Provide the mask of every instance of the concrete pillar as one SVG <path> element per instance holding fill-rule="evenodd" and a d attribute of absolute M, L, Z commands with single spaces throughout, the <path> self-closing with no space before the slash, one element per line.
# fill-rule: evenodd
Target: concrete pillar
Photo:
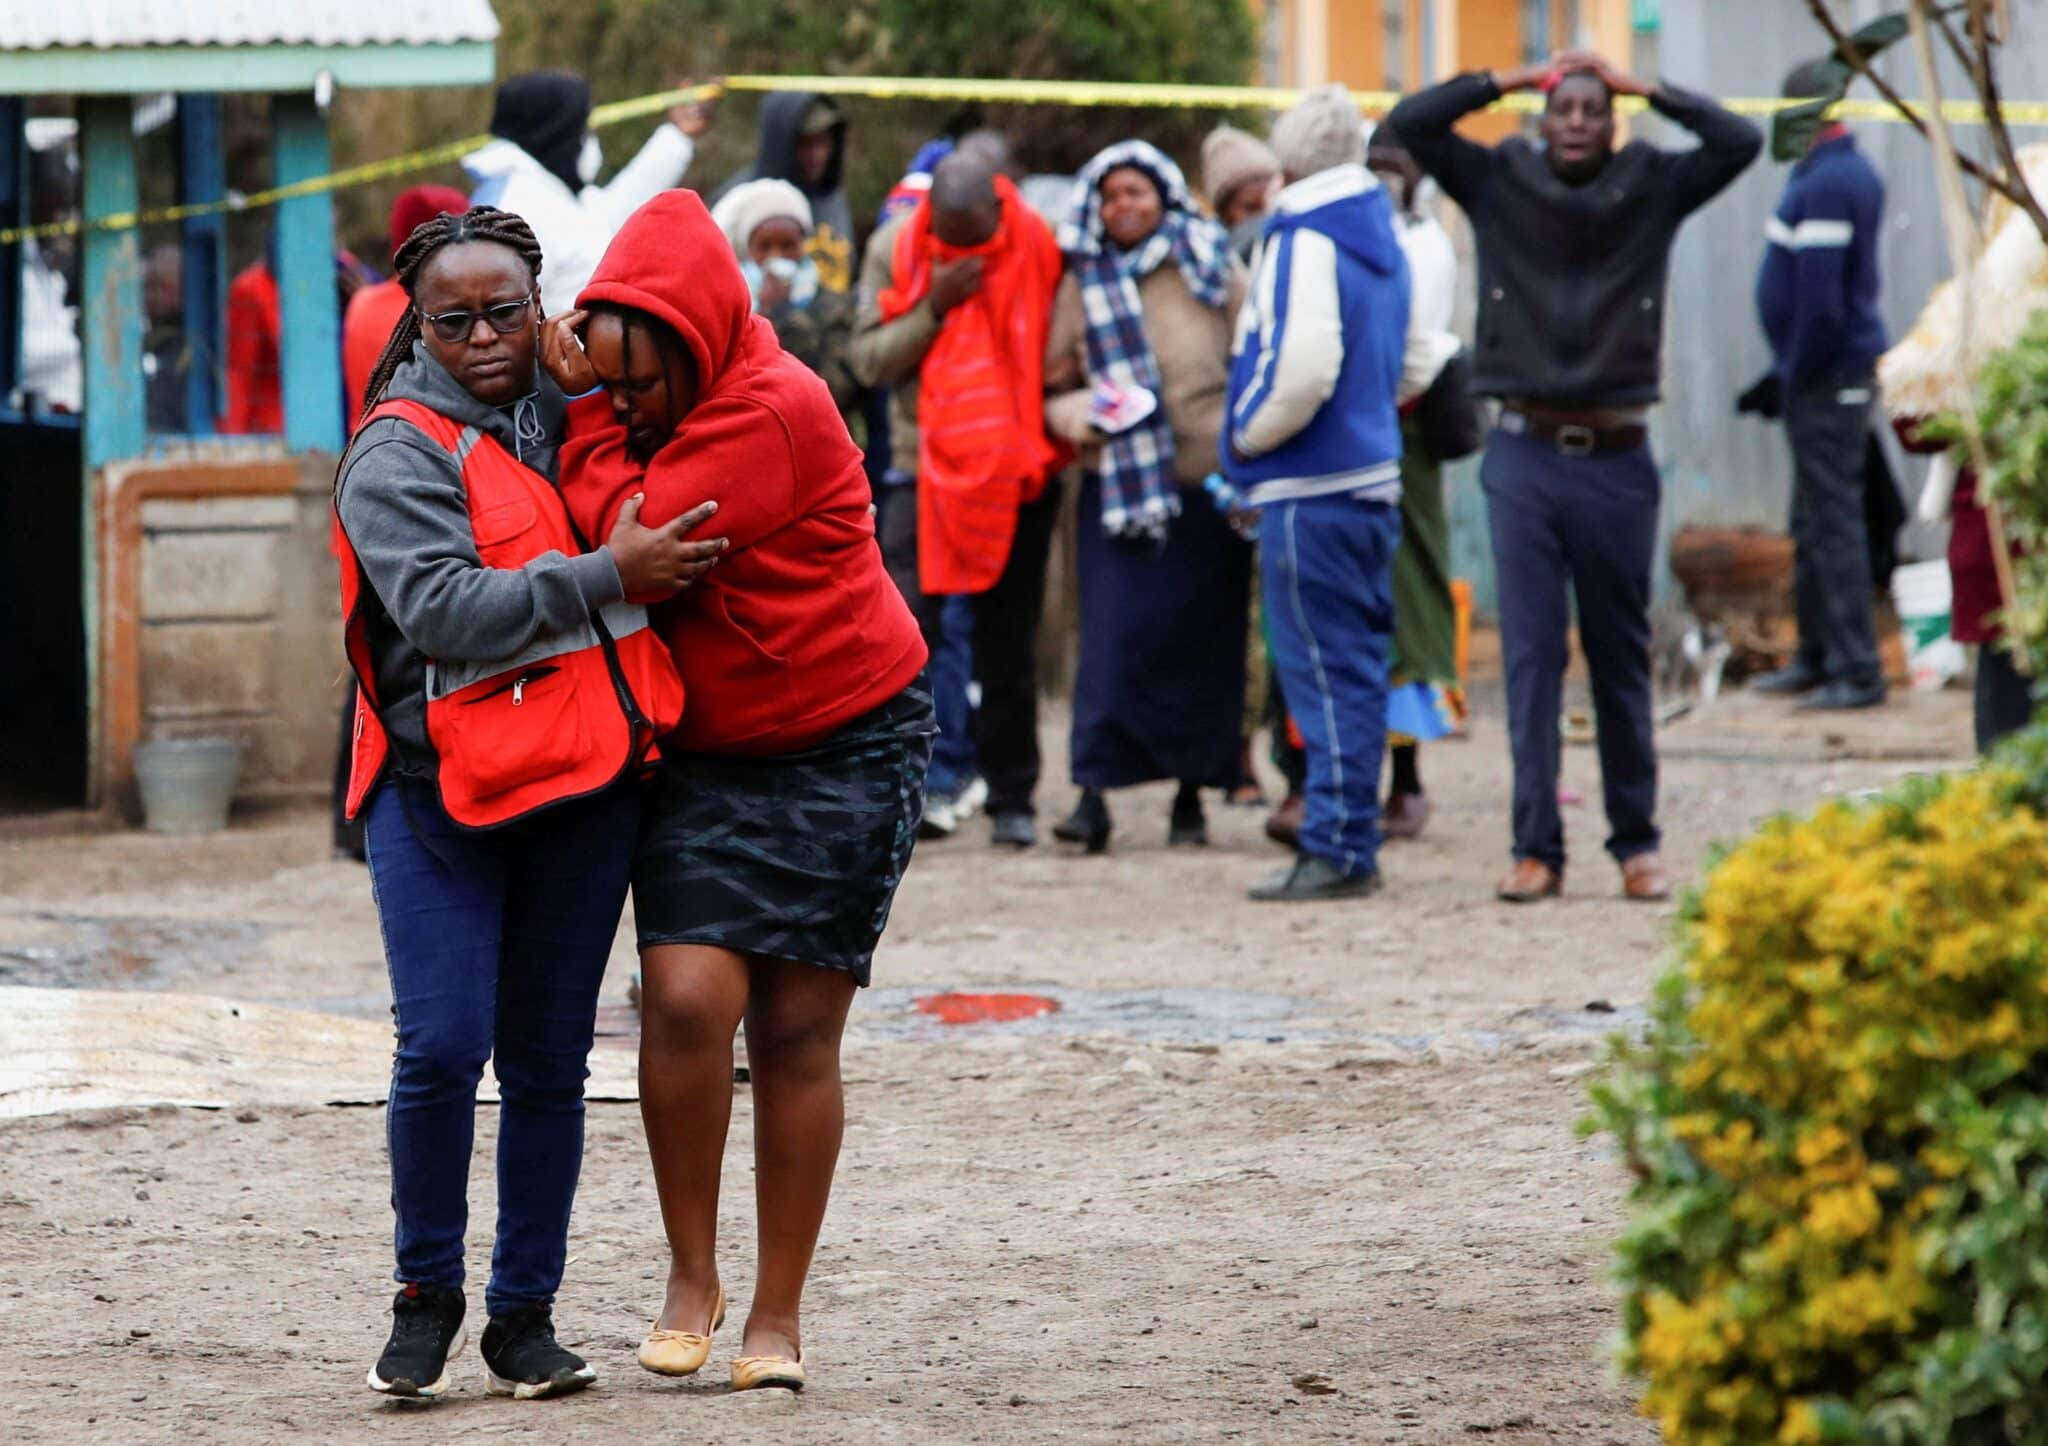
<path fill-rule="evenodd" d="M 281 314 L 280 361 L 286 447 L 293 451 L 339 452 L 344 442 L 340 364 L 340 322 L 336 301 L 332 199 L 328 192 L 287 199 L 278 205 L 275 232 Z M 271 108 L 274 183 L 286 185 L 327 173 L 331 168 L 327 126 L 311 94 L 273 96 Z"/>
<path fill-rule="evenodd" d="M 84 453 L 89 474 L 112 461 L 137 456 L 144 448 L 146 415 L 141 358 L 145 322 L 141 294 L 141 256 L 138 230 L 131 227 L 117 230 L 87 230 L 82 239 L 82 301 L 80 322 L 85 390 Z M 86 222 L 132 213 L 139 207 L 129 99 L 122 97 L 81 97 L 77 102 L 82 168 L 83 215 Z"/>

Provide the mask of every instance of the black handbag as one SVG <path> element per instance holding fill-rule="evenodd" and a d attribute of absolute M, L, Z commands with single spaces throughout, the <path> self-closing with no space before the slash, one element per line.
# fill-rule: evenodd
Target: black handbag
<path fill-rule="evenodd" d="M 1486 424 L 1483 409 L 1472 387 L 1473 367 L 1469 352 L 1461 348 L 1444 366 L 1416 406 L 1415 417 L 1423 452 L 1439 464 L 1454 461 L 1477 453 L 1484 443 Z"/>

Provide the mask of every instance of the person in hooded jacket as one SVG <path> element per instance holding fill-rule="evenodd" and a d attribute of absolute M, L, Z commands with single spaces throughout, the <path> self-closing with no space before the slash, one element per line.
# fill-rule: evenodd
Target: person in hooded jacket
<path fill-rule="evenodd" d="M 691 101 L 673 106 L 636 155 L 603 187 L 596 184 L 604 163 L 603 147 L 588 125 L 593 101 L 588 81 L 566 71 L 540 71 L 510 77 L 498 87 L 489 129 L 494 139 L 461 162 L 474 183 L 471 204 L 508 210 L 527 218 L 548 262 L 540 300 L 548 316 L 568 310 L 624 219 L 652 195 L 680 184 L 694 159 L 696 144 L 715 120 L 716 101 Z"/>
<path fill-rule="evenodd" d="M 743 1344 L 731 1367 L 734 1388 L 803 1387 L 800 1299 L 828 1200 L 845 1118 L 838 1052 L 848 1008 L 870 965 L 916 836 L 935 723 L 921 630 L 882 564 L 864 468 L 824 381 L 784 350 L 754 302 L 727 239 L 694 192 L 659 195 L 627 222 L 571 314 L 550 322 L 545 361 L 574 401 L 562 468 L 566 501 L 589 535 L 603 535 L 641 493 L 656 524 L 714 500 L 731 547 L 705 581 L 658 615 L 688 697 L 680 725 L 668 737 L 633 875 L 643 974 L 641 1088 L 648 1141 L 672 1257 L 664 1306 L 638 1357 L 655 1374 L 690 1375 L 704 1365 L 725 1304 L 715 1260 L 719 1176 L 730 1117 L 734 1031 L 744 1024 L 755 1111 L 759 1265 Z"/>
<path fill-rule="evenodd" d="M 773 92 L 764 99 L 759 115 L 759 141 L 755 161 L 728 179 L 710 199 L 714 207 L 735 187 L 754 180 L 775 179 L 789 182 L 803 193 L 811 209 L 813 228 L 805 252 L 816 263 L 822 288 L 841 293 L 852 289 L 855 235 L 851 206 L 844 189 L 847 120 L 838 102 L 828 95 L 806 92 Z"/>
<path fill-rule="evenodd" d="M 1069 763 L 1082 797 L 1054 835 L 1097 854 L 1107 848 L 1113 824 L 1104 791 L 1164 778 L 1179 782 L 1166 839 L 1172 846 L 1204 846 L 1210 841 L 1200 791 L 1240 783 L 1251 550 L 1201 488 L 1216 466 L 1233 329 L 1247 283 L 1222 224 L 1196 212 L 1180 167 L 1147 141 L 1112 144 L 1081 168 L 1070 213 L 1056 232 L 1067 267 L 1055 297 L 1046 368 L 1048 429 L 1078 447 L 1083 466 L 1076 559 L 1081 616 Z M 1149 415 L 1106 426 L 1101 404 L 1106 394 L 1152 397 Z"/>
<path fill-rule="evenodd" d="M 1313 92 L 1278 120 L 1271 138 L 1287 184 L 1276 200 L 1234 346 L 1221 452 L 1225 474 L 1259 516 L 1261 583 L 1268 604 L 1274 662 L 1306 752 L 1305 806 L 1296 862 L 1250 891 L 1254 901 L 1306 901 L 1364 897 L 1380 888 L 1378 786 L 1387 727 L 1389 646 L 1393 627 L 1392 568 L 1400 538 L 1401 438 L 1397 405 L 1410 312 L 1409 275 L 1385 189 L 1366 167 L 1360 113 L 1342 85 Z"/>
<path fill-rule="evenodd" d="M 532 1400 L 584 1388 L 596 1373 L 555 1339 L 552 1317 L 582 1153 L 583 1087 L 600 986 L 624 901 L 650 734 L 681 711 L 676 674 L 625 596 L 660 597 L 691 583 L 721 548 L 681 537 L 706 511 L 650 530 L 629 502 L 601 548 L 582 545 L 553 487 L 564 399 L 536 367 L 539 247 L 521 218 L 486 207 L 427 220 L 397 250 L 396 271 L 411 302 L 367 382 L 369 412 L 342 459 L 334 496 L 348 655 L 360 691 L 347 810 L 364 821 L 369 868 L 386 951 L 397 1036 L 388 1113 L 397 1291 L 391 1335 L 367 1382 L 379 1394 L 432 1398 L 447 1389 L 447 1363 L 465 1344 L 464 1243 L 477 1085 L 488 1059 L 499 1083 L 499 1213 L 481 1346 L 490 1393 Z"/>

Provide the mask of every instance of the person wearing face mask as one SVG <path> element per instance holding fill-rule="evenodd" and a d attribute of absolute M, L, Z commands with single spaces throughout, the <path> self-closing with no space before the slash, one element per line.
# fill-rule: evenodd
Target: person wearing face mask
<path fill-rule="evenodd" d="M 849 1004 L 864 984 L 918 830 L 925 772 L 936 727 L 919 628 L 886 572 L 875 538 L 865 471 L 822 381 L 785 352 L 755 307 L 727 242 L 695 194 L 678 190 L 653 199 L 623 229 L 572 313 L 551 324 L 545 357 L 560 387 L 576 395 L 563 457 L 564 496 L 589 535 L 599 535 L 644 492 L 646 519 L 658 523 L 715 499 L 731 548 L 701 585 L 657 616 L 687 691 L 682 722 L 667 741 L 635 867 L 635 913 L 643 962 L 642 1109 L 671 1260 L 662 1312 L 638 1353 L 645 1370 L 677 1377 L 702 1369 L 726 1307 L 715 1256 L 721 1170 L 731 1112 L 734 1033 L 744 1025 L 754 1104 L 759 1262 L 739 1356 L 730 1363 L 734 1389 L 804 1387 L 800 1300 L 829 1197 L 845 1114 L 838 1053 Z"/>
<path fill-rule="evenodd" d="M 548 258 L 540 302 L 549 316 L 570 309 L 620 225 L 645 200 L 680 183 L 694 159 L 696 144 L 715 120 L 716 101 L 687 102 L 673 107 L 630 162 L 602 187 L 596 184 L 604 166 L 603 147 L 588 125 L 592 104 L 590 84 L 581 76 L 565 71 L 538 71 L 511 77 L 498 87 L 489 129 L 494 139 L 462 160 L 473 182 L 472 204 L 493 206 L 525 216 Z"/>
<path fill-rule="evenodd" d="M 1166 839 L 1171 846 L 1205 846 L 1209 840 L 1201 789 L 1226 790 L 1240 783 L 1251 550 L 1201 488 L 1214 467 L 1223 425 L 1231 337 L 1247 283 L 1222 224 L 1196 212 L 1179 166 L 1147 141 L 1113 144 L 1086 164 L 1077 177 L 1074 204 L 1056 234 L 1068 267 L 1055 299 L 1046 370 L 1048 428 L 1078 448 L 1083 466 L 1077 558 L 1080 601 L 1080 657 L 1075 681 L 1070 763 L 1081 800 L 1054 836 L 1098 854 L 1107 847 L 1113 826 L 1104 791 L 1162 779 L 1178 781 Z M 1150 412 L 1134 419 L 1107 420 L 1105 402 L 1113 396 L 1143 397 Z"/>
<path fill-rule="evenodd" d="M 1529 903 L 1561 892 L 1566 847 L 1558 796 L 1562 686 L 1568 658 L 1569 591 L 1576 594 L 1579 637 L 1591 674 L 1611 856 L 1620 864 L 1625 898 L 1657 902 L 1670 894 L 1657 823 L 1657 762 L 1652 714 L 1649 605 L 1660 501 L 1660 477 L 1648 444 L 1647 408 L 1659 398 L 1664 306 L 1671 249 L 1682 221 L 1732 182 L 1760 153 L 1759 128 L 1702 96 L 1624 76 L 1599 55 L 1568 51 L 1539 66 L 1459 76 L 1402 100 L 1385 120 L 1420 165 L 1468 214 L 1479 265 L 1474 388 L 1503 404 L 1482 465 L 1497 578 L 1514 772 L 1513 865 L 1495 889 L 1501 900 Z M 1455 123 L 1513 91 L 1545 90 L 1540 145 L 1516 135 L 1490 148 L 1457 135 Z M 1616 148 L 1615 96 L 1637 96 L 1700 140 L 1691 150 L 1668 151 L 1637 140 Z"/>
<path fill-rule="evenodd" d="M 854 234 L 851 207 L 844 188 L 848 122 L 838 102 L 830 96 L 805 92 L 775 92 L 764 98 L 759 115 L 759 143 L 755 161 L 728 179 L 710 199 L 714 206 L 736 188 L 754 180 L 777 178 L 801 190 L 812 210 L 812 230 L 805 251 L 817 261 L 821 285 L 830 291 L 848 291 L 853 282 Z"/>
<path fill-rule="evenodd" d="M 712 210 L 712 219 L 729 241 L 754 301 L 754 310 L 772 325 L 784 349 L 824 379 L 852 436 L 858 441 L 865 429 L 863 406 L 865 391 L 851 370 L 850 351 L 855 309 L 850 294 L 822 289 L 817 262 L 806 250 L 813 231 L 810 203 L 799 189 L 785 181 L 768 179 L 743 183 L 727 193 Z"/>

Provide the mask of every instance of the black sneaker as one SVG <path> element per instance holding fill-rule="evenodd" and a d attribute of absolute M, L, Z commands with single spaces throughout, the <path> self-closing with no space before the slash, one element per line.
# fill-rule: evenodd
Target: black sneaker
<path fill-rule="evenodd" d="M 1366 897 L 1378 892 L 1383 884 L 1378 871 L 1360 875 L 1346 875 L 1326 860 L 1305 853 L 1291 866 L 1276 872 L 1249 891 L 1250 900 L 1265 902 L 1317 902 Z"/>
<path fill-rule="evenodd" d="M 991 844 L 996 847 L 1023 850 L 1035 846 L 1038 840 L 1034 816 L 1027 812 L 1015 811 L 993 814 L 992 820 Z"/>
<path fill-rule="evenodd" d="M 465 1346 L 465 1297 L 460 1289 L 410 1284 L 399 1289 L 392 1304 L 393 1325 L 384 1351 L 366 1378 L 370 1390 L 400 1398 L 435 1398 L 448 1387 L 447 1363 Z"/>
<path fill-rule="evenodd" d="M 517 1308 L 491 1317 L 482 1335 L 480 1348 L 487 1372 L 487 1389 L 491 1394 L 525 1400 L 546 1398 L 580 1391 L 595 1381 L 597 1373 L 582 1359 L 557 1342 L 549 1308 L 540 1304 Z"/>
<path fill-rule="evenodd" d="M 1796 696 L 1811 692 L 1821 687 L 1826 680 L 1822 673 L 1796 660 L 1789 666 L 1751 678 L 1748 683 L 1750 690 L 1761 694 L 1779 696 Z"/>
<path fill-rule="evenodd" d="M 1875 708 L 1883 705 L 1887 698 L 1887 688 L 1883 681 L 1864 684 L 1836 681 L 1827 684 L 1803 700 L 1798 706 L 1801 711 L 1815 712 L 1834 711 L 1850 711 Z"/>

